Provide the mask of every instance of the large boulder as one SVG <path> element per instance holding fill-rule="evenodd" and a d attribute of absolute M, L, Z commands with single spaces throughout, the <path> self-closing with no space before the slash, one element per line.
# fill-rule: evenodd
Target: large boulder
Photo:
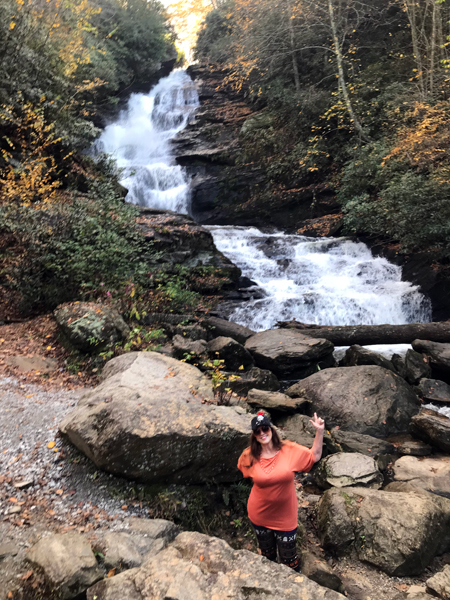
<path fill-rule="evenodd" d="M 359 558 L 372 564 L 393 576 L 407 576 L 421 573 L 435 555 L 444 552 L 450 548 L 450 500 L 422 492 L 389 492 L 359 487 L 361 488 L 331 489 L 325 492 L 319 505 L 318 522 L 322 544 L 328 549 L 340 554 L 353 547 Z"/>
<path fill-rule="evenodd" d="M 203 322 L 203 325 L 207 330 L 212 338 L 223 336 L 232 338 L 241 344 L 245 344 L 246 340 L 255 334 L 253 330 L 233 322 L 224 320 L 217 317 L 210 317 Z"/>
<path fill-rule="evenodd" d="M 61 599 L 66 600 L 77 597 L 96 582 L 103 578 L 103 573 L 99 566 L 89 543 L 81 534 L 76 533 L 54 534 L 40 539 L 30 550 L 26 559 L 33 565 L 41 569 L 46 579 L 58 592 Z"/>
<path fill-rule="evenodd" d="M 340 488 L 361 486 L 379 489 L 383 481 L 383 477 L 374 459 L 366 455 L 358 453 L 351 453 L 341 452 L 327 457 L 321 460 L 317 468 L 314 472 L 314 479 L 316 483 L 320 488 L 325 489 L 332 487 Z"/>
<path fill-rule="evenodd" d="M 445 452 L 450 453 L 450 419 L 442 414 L 428 409 L 422 409 L 419 414 L 415 415 L 410 422 L 409 429 L 414 436 Z"/>
<path fill-rule="evenodd" d="M 325 370 L 318 372 L 290 387 L 286 392 L 289 396 L 306 398 L 312 401 L 314 410 L 325 419 L 328 428 L 339 426 L 344 429 L 377 437 L 386 437 L 395 433 L 407 431 L 410 420 L 419 410 L 420 402 L 413 390 L 402 378 L 388 370 L 377 366 L 368 365 Z"/>
<path fill-rule="evenodd" d="M 419 393 L 424 400 L 430 402 L 446 403 L 450 403 L 450 385 L 444 382 L 438 380 L 432 379 L 423 379 L 418 383 Z"/>
<path fill-rule="evenodd" d="M 219 336 L 208 343 L 208 351 L 210 358 L 215 359 L 219 358 L 224 361 L 225 368 L 231 371 L 236 371 L 245 369 L 249 367 L 253 366 L 253 358 L 249 351 L 237 341 L 230 337 Z"/>
<path fill-rule="evenodd" d="M 148 600 L 184 599 L 189 600 L 244 600 L 263 597 L 267 600 L 297 600 L 302 597 L 311 600 L 342 600 L 346 597 L 334 591 L 321 586 L 302 575 L 285 566 L 271 562 L 261 556 L 245 550 L 234 551 L 225 541 L 195 532 L 184 532 L 179 535 L 171 545 L 154 557 L 145 562 L 140 568 L 119 575 L 120 581 L 115 581 L 116 577 L 103 580 L 87 591 L 87 600 Z M 130 596 L 122 595 L 129 590 L 132 592 Z"/>
<path fill-rule="evenodd" d="M 309 401 L 302 398 L 292 398 L 283 393 L 266 391 L 264 390 L 253 389 L 248 392 L 247 400 L 247 404 L 254 409 L 257 408 L 263 408 L 270 412 L 272 411 L 286 413 L 294 413 L 301 408 L 309 405 Z"/>
<path fill-rule="evenodd" d="M 248 442 L 249 417 L 243 414 L 243 409 L 209 404 L 214 399 L 211 381 L 194 366 L 151 352 L 137 352 L 123 355 L 111 360 L 104 369 L 102 383 L 82 397 L 76 409 L 67 415 L 60 427 L 61 431 L 99 467 L 111 473 L 142 481 L 153 482 L 199 483 L 207 480 L 232 481 L 237 478 L 236 460 Z"/>
<path fill-rule="evenodd" d="M 129 328 L 119 313 L 113 308 L 95 303 L 76 302 L 61 305 L 53 312 L 58 326 L 73 347 L 87 353 L 96 352 L 106 346 L 114 344 L 128 338 Z"/>
<path fill-rule="evenodd" d="M 332 355 L 334 346 L 329 340 L 309 338 L 298 331 L 291 329 L 279 329 L 277 330 L 269 330 L 258 333 L 246 340 L 245 346 L 253 356 L 257 366 L 274 372 L 280 379 L 297 379 L 305 377 L 315 372 L 318 364 L 321 368 L 335 365 Z"/>
<path fill-rule="evenodd" d="M 393 469 L 395 482 L 396 481 L 409 483 L 412 487 L 421 489 L 445 496 L 450 497 L 450 457 L 428 458 L 418 458 L 414 456 L 403 456 L 395 462 Z"/>

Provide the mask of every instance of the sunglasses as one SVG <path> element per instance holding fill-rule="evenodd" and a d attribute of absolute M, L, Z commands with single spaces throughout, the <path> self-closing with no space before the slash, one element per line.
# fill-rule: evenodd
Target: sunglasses
<path fill-rule="evenodd" d="M 257 436 L 261 435 L 261 433 L 267 433 L 271 428 L 268 426 L 263 426 L 254 431 L 256 437 Z"/>

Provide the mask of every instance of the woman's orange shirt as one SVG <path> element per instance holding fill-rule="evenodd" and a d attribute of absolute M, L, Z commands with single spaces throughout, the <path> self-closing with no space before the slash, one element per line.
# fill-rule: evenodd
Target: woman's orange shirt
<path fill-rule="evenodd" d="M 297 527 L 298 511 L 298 504 L 294 482 L 295 472 L 309 472 L 315 462 L 314 455 L 311 450 L 296 443 L 288 441 L 284 443 L 276 456 L 269 459 L 254 460 L 252 465 L 251 461 L 250 448 L 245 449 L 238 461 L 238 467 L 246 478 L 250 477 L 253 481 L 253 486 L 247 505 L 249 519 L 253 524 L 280 531 L 291 531 Z"/>

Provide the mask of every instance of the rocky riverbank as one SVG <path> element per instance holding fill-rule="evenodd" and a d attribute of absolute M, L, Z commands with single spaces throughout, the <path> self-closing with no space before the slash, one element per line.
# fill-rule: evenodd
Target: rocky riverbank
<path fill-rule="evenodd" d="M 50 598 L 94 597 L 112 600 L 148 598 L 150 588 L 157 599 L 174 590 L 179 578 L 164 575 L 169 560 L 186 576 L 194 598 L 213 598 L 206 579 L 216 573 L 218 598 L 224 593 L 222 578 L 246 565 L 246 578 L 232 576 L 227 581 L 237 599 L 250 587 L 271 597 L 307 594 L 309 598 L 341 598 L 389 600 L 413 599 L 414 586 L 422 587 L 417 600 L 429 600 L 427 591 L 446 599 L 446 564 L 450 562 L 450 419 L 421 405 L 430 402 L 449 408 L 450 344 L 417 341 L 405 357 L 389 360 L 354 345 L 337 367 L 331 341 L 307 337 L 306 332 L 284 329 L 256 333 L 232 323 L 211 317 L 198 323 L 166 325 L 169 342 L 158 352 L 129 352 L 108 362 L 96 387 L 65 392 L 4 378 L 0 399 L 5 417 L 2 442 L 1 525 L 3 540 L 0 579 L 9 598 L 33 598 L 44 589 Z M 284 437 L 310 447 L 313 436 L 308 415 L 317 410 L 327 422 L 323 459 L 298 488 L 303 574 L 293 576 L 287 568 L 268 564 L 258 556 L 245 511 L 246 488 L 241 488 L 235 460 L 247 442 L 249 420 L 254 409 L 266 409 Z M 95 317 L 111 338 L 115 321 L 107 325 L 102 309 L 88 320 L 89 306 L 77 305 L 83 314 L 85 329 L 58 310 L 58 320 L 65 323 L 65 336 L 92 337 L 88 324 L 96 331 Z M 199 530 L 205 535 L 178 532 L 169 521 L 151 521 L 148 517 L 172 517 L 179 527 Z M 225 538 L 237 551 L 210 534 Z M 187 573 L 186 558 L 195 568 Z"/>

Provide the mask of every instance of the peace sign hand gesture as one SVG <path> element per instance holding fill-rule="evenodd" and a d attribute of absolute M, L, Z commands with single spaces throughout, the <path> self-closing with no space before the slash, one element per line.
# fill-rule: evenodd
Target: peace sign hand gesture
<path fill-rule="evenodd" d="M 318 432 L 324 432 L 325 425 L 325 421 L 321 418 L 319 416 L 318 418 L 316 413 L 314 413 L 314 419 L 310 419 L 310 422 L 317 431 Z"/>

